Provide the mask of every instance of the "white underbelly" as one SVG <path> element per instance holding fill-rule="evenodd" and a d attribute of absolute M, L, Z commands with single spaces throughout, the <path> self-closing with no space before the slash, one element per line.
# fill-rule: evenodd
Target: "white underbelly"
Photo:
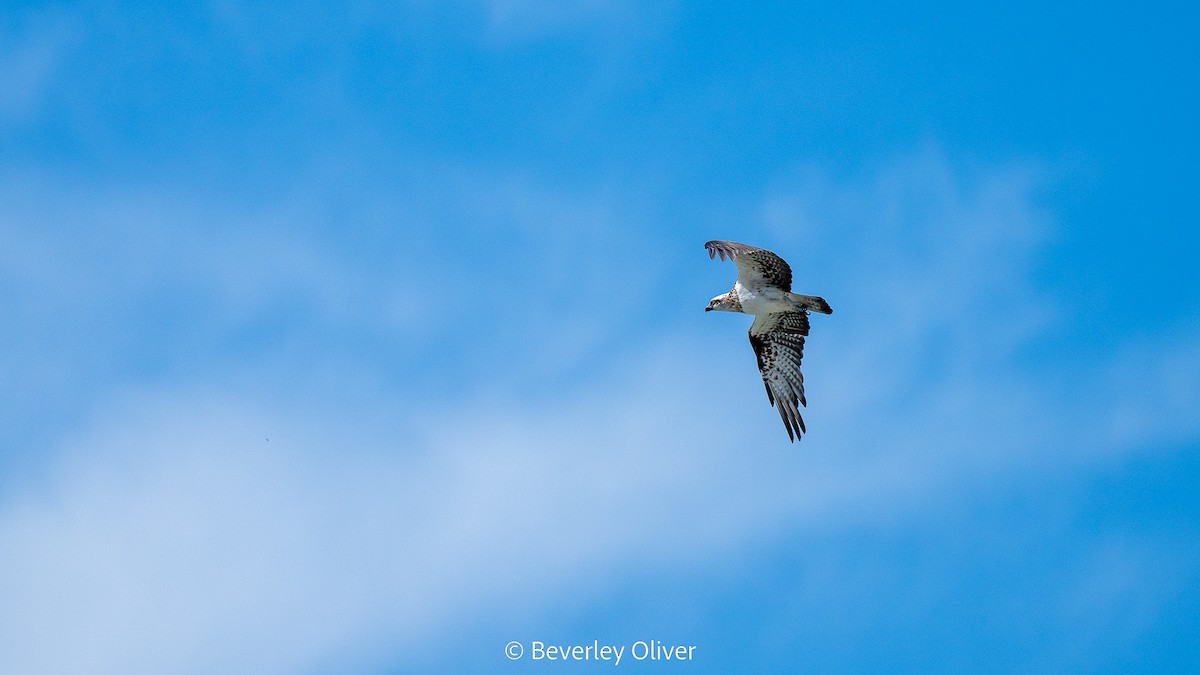
<path fill-rule="evenodd" d="M 787 299 L 783 292 L 778 289 L 766 289 L 755 292 L 738 283 L 736 288 L 743 312 L 749 314 L 766 314 L 784 311 L 791 311 L 795 309 L 794 303 Z"/>

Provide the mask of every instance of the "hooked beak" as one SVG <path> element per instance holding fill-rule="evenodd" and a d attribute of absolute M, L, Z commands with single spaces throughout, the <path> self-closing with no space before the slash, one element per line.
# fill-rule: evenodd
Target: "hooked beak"
<path fill-rule="evenodd" d="M 704 311 L 707 312 L 712 311 L 712 307 L 711 306 L 707 306 Z"/>

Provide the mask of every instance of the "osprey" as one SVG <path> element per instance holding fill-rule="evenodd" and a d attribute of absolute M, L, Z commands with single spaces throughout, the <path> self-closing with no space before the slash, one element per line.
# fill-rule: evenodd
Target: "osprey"
<path fill-rule="evenodd" d="M 759 248 L 729 241 L 708 241 L 704 246 L 711 258 L 732 259 L 738 267 L 738 277 L 731 292 L 712 298 L 705 311 L 725 311 L 752 314 L 755 319 L 749 330 L 749 339 L 754 350 L 770 403 L 777 408 L 793 443 L 806 429 L 797 404 L 806 406 L 802 373 L 800 369 L 805 337 L 809 332 L 809 310 L 832 315 L 832 310 L 824 298 L 791 293 L 792 272 L 787 263 L 775 253 Z"/>

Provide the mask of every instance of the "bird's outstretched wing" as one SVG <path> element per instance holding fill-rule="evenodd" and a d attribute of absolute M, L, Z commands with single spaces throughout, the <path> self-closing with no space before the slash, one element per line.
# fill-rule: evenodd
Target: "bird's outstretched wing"
<path fill-rule="evenodd" d="M 798 406 L 806 405 L 801 367 L 805 337 L 809 332 L 808 314 L 804 312 L 782 312 L 757 316 L 749 331 L 749 338 L 757 357 L 758 365 L 771 404 L 776 407 L 793 442 L 806 431 Z"/>
<path fill-rule="evenodd" d="M 738 280 L 742 285 L 752 288 L 777 287 L 784 291 L 791 291 L 792 272 L 788 264 L 777 255 L 767 250 L 735 242 L 715 240 L 706 242 L 704 246 L 712 259 L 719 255 L 722 260 L 731 259 L 737 264 L 739 272 Z"/>

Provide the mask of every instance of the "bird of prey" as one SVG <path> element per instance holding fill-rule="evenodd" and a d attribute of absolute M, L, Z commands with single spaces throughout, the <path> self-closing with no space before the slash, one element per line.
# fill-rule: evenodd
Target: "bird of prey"
<path fill-rule="evenodd" d="M 799 438 L 806 429 L 797 404 L 806 406 L 802 372 L 800 368 L 805 338 L 809 332 L 809 310 L 832 315 L 832 310 L 826 301 L 820 297 L 791 293 L 792 272 L 788 264 L 775 253 L 759 248 L 729 241 L 708 241 L 704 246 L 711 258 L 732 259 L 738 267 L 738 277 L 731 292 L 712 298 L 705 311 L 728 311 L 754 315 L 755 319 L 749 330 L 749 339 L 754 350 L 770 403 L 777 408 L 792 442 Z"/>

